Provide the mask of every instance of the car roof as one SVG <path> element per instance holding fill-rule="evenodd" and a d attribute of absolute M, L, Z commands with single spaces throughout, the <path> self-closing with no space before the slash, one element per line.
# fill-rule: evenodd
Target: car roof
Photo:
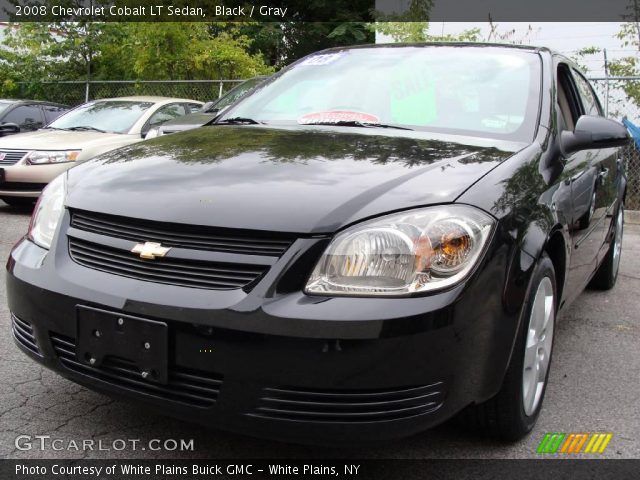
<path fill-rule="evenodd" d="M 40 100 L 16 99 L 8 99 L 0 98 L 0 102 L 4 103 L 23 104 L 30 104 L 49 105 L 61 107 L 69 108 L 69 106 L 55 102 Z"/>
<path fill-rule="evenodd" d="M 192 103 L 196 103 L 203 104 L 203 102 L 193 99 L 179 98 L 160 96 L 123 96 L 125 97 L 104 98 L 96 99 L 91 101 L 134 101 L 143 102 L 162 103 L 181 102 Z"/>
<path fill-rule="evenodd" d="M 546 51 L 552 53 L 557 53 L 546 47 L 527 45 L 519 45 L 504 43 L 474 42 L 416 42 L 414 43 L 393 43 L 371 44 L 366 44 L 353 46 L 335 47 L 321 51 L 324 52 L 350 50 L 373 48 L 387 48 L 424 47 L 462 47 L 479 48 L 484 47 L 503 48 L 523 50 L 536 52 L 541 51 Z"/>

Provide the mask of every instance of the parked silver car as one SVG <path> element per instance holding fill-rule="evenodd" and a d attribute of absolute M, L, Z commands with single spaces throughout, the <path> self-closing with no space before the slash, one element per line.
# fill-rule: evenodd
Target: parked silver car
<path fill-rule="evenodd" d="M 195 100 L 163 97 L 133 96 L 91 101 L 76 108 L 61 116 L 41 130 L 14 135 L 0 139 L 0 199 L 11 205 L 31 203 L 39 196 L 43 188 L 55 177 L 75 164 L 89 159 L 99 154 L 143 140 L 149 131 L 168 121 L 200 109 L 204 103 Z"/>

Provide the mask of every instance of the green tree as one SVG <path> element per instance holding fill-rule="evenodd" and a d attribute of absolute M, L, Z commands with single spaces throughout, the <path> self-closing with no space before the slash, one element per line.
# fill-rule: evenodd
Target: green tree
<path fill-rule="evenodd" d="M 615 60 L 609 63 L 609 73 L 614 76 L 640 76 L 640 1 L 636 0 L 632 0 L 630 7 L 629 21 L 623 24 L 617 36 L 620 41 L 623 48 L 632 50 L 633 54 Z M 621 86 L 627 96 L 636 106 L 640 106 L 640 81 L 624 81 Z"/>
<path fill-rule="evenodd" d="M 270 21 L 253 24 L 241 24 L 242 33 L 254 40 L 248 50 L 253 53 L 262 53 L 268 64 L 280 68 L 308 54 L 327 48 L 359 44 L 374 43 L 376 34 L 367 26 L 373 19 L 372 0 L 352 0 L 343 2 L 322 0 L 288 0 L 287 5 L 291 12 L 298 12 L 288 21 L 283 21 L 281 17 L 265 18 Z M 316 22 L 316 18 L 328 18 L 332 21 Z"/>
<path fill-rule="evenodd" d="M 392 38 L 394 42 L 409 43 L 432 42 L 475 42 L 480 41 L 480 29 L 476 28 L 463 31 L 459 34 L 432 35 L 429 31 L 429 22 L 376 22 L 369 27 L 379 33 Z"/>
<path fill-rule="evenodd" d="M 174 23 L 169 22 L 157 23 L 112 23 L 85 22 L 37 23 L 20 23 L 10 29 L 0 53 L 0 70 L 3 74 L 3 83 L 22 81 L 37 83 L 48 80 L 121 79 L 131 80 L 144 79 L 228 79 L 245 78 L 274 71 L 265 63 L 262 54 L 249 52 L 252 43 L 250 38 L 241 32 L 240 24 Z"/>
<path fill-rule="evenodd" d="M 104 41 L 103 32 L 104 24 L 91 22 L 79 22 L 37 23 L 29 23 L 11 24 L 0 52 L 0 63 L 5 71 L 2 79 L 3 95 L 18 81 L 30 82 L 29 92 L 31 96 L 37 97 L 40 90 L 39 82 L 56 79 L 67 79 L 90 78 L 92 74 L 92 67 L 100 52 L 101 45 Z"/>
<path fill-rule="evenodd" d="M 237 24 L 210 24 L 198 22 L 188 23 L 163 22 L 159 23 L 133 22 L 135 23 L 107 24 L 107 36 L 111 40 L 102 46 L 100 61 L 96 72 L 100 78 L 113 78 L 117 71 L 117 78 L 132 79 L 230 79 L 245 78 L 272 72 L 272 68 L 268 67 L 259 53 L 250 54 L 251 39 L 240 31 L 241 27 Z"/>

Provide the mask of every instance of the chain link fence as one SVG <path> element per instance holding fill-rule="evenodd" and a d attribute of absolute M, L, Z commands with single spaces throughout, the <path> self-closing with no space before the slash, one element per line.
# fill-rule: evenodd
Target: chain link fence
<path fill-rule="evenodd" d="M 640 105 L 628 96 L 628 92 L 634 89 L 640 92 L 640 77 L 606 77 L 590 79 L 608 116 L 617 120 L 621 120 L 625 117 L 636 125 L 640 125 Z M 626 208 L 632 210 L 640 210 L 640 151 L 632 141 L 622 152 L 624 164 L 627 176 L 627 182 Z"/>
<path fill-rule="evenodd" d="M 74 106 L 89 100 L 134 95 L 154 95 L 192 99 L 206 102 L 220 97 L 243 80 L 185 80 L 182 81 L 66 81 L 19 84 L 19 97 L 46 100 Z M 631 86 L 640 89 L 640 77 L 610 77 L 591 79 L 608 116 L 619 120 L 626 117 L 635 124 L 640 125 L 640 105 L 631 100 L 627 94 Z M 627 209 L 640 210 L 640 152 L 632 142 L 624 151 L 624 161 L 628 179 L 627 202 Z"/>
<path fill-rule="evenodd" d="M 217 99 L 244 80 L 187 80 L 183 81 L 64 81 L 53 82 L 23 83 L 18 84 L 18 97 L 25 98 L 47 100 L 73 106 L 95 99 L 139 95 L 165 96 L 197 100 L 205 102 Z"/>

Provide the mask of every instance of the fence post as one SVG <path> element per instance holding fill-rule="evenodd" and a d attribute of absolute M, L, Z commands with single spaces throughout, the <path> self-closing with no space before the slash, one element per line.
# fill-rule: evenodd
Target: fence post
<path fill-rule="evenodd" d="M 89 101 L 90 91 L 90 82 L 88 79 L 85 84 L 85 103 Z"/>
<path fill-rule="evenodd" d="M 219 90 L 218 94 L 218 98 L 221 98 L 223 93 L 223 82 L 224 81 L 220 80 Z"/>

